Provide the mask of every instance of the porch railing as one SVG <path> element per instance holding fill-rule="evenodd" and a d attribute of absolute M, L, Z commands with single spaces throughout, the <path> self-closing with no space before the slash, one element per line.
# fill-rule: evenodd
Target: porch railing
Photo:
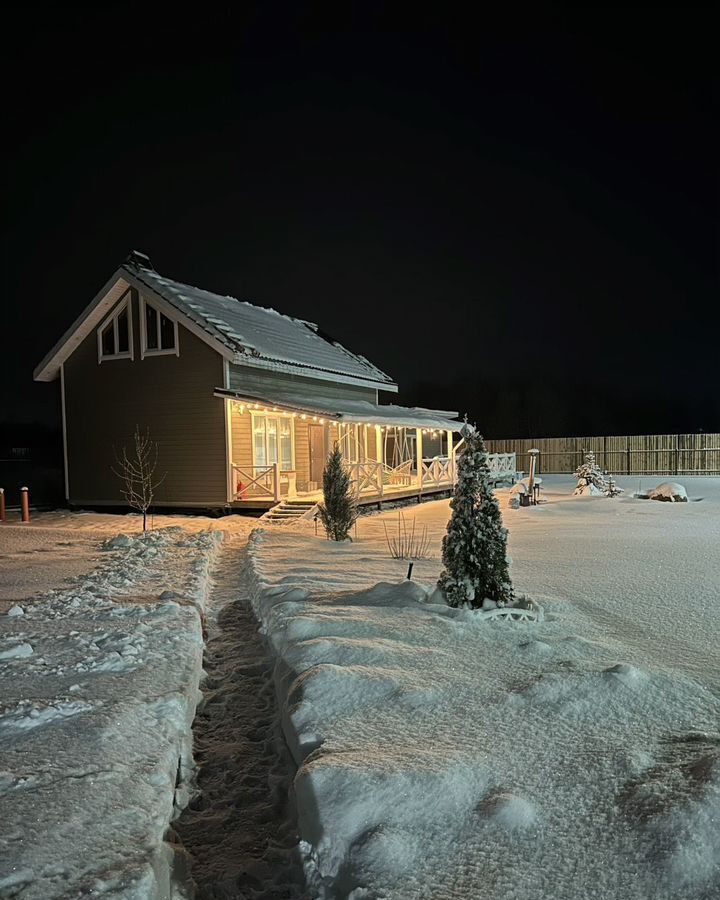
<path fill-rule="evenodd" d="M 514 478 L 516 475 L 516 469 L 517 465 L 515 453 L 498 453 L 496 454 L 488 454 L 488 464 L 490 471 L 492 477 L 497 480 L 502 480 L 508 478 Z"/>
<path fill-rule="evenodd" d="M 422 460 L 421 483 L 421 489 L 452 485 L 454 477 L 454 456 L 440 456 Z"/>
<path fill-rule="evenodd" d="M 384 463 L 373 461 L 365 461 L 348 464 L 348 469 L 350 473 L 356 497 L 363 495 L 370 494 L 382 496 L 383 490 L 383 479 Z"/>
<path fill-rule="evenodd" d="M 241 467 L 232 463 L 234 482 L 234 500 L 265 498 L 272 499 L 279 503 L 280 497 L 280 476 L 278 462 L 267 466 L 247 466 Z"/>

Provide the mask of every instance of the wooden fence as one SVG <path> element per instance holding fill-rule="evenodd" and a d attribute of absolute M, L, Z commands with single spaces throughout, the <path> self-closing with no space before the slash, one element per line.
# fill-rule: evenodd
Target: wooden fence
<path fill-rule="evenodd" d="M 653 474 L 662 475 L 720 475 L 720 434 L 702 434 L 620 436 L 487 440 L 488 451 L 492 453 L 516 452 L 518 469 L 527 471 L 529 467 L 528 451 L 532 448 L 540 449 L 539 471 L 547 473 L 573 473 L 583 460 L 585 452 L 593 451 L 599 466 L 610 473 L 617 475 Z"/>

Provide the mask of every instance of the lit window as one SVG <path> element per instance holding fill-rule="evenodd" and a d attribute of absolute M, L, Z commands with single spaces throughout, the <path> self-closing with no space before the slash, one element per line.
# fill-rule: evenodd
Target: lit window
<path fill-rule="evenodd" d="M 143 356 L 157 354 L 177 354 L 178 344 L 177 323 L 143 298 L 142 329 Z"/>
<path fill-rule="evenodd" d="M 132 340 L 132 314 L 128 296 L 114 313 L 103 322 L 98 330 L 98 362 L 114 359 L 133 359 Z"/>
<path fill-rule="evenodd" d="M 253 433 L 254 465 L 259 466 L 267 466 L 279 463 L 281 471 L 293 471 L 293 455 L 292 422 L 290 417 L 281 417 L 253 415 Z"/>

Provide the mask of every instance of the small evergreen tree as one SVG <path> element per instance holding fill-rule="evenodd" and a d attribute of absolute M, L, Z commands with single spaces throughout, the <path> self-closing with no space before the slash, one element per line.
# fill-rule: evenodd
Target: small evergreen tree
<path fill-rule="evenodd" d="M 585 453 L 584 461 L 575 472 L 575 476 L 578 480 L 576 488 L 574 493 L 578 495 L 586 494 L 597 495 L 607 494 L 608 486 L 604 474 L 596 462 L 594 453 L 591 450 Z"/>
<path fill-rule="evenodd" d="M 458 607 L 468 605 L 479 609 L 487 598 L 502 606 L 512 602 L 513 594 L 507 560 L 507 531 L 502 525 L 500 510 L 493 491 L 487 459 L 487 452 L 481 435 L 466 425 L 462 431 L 466 446 L 458 460 L 457 482 L 451 502 L 452 514 L 442 546 L 443 571 L 437 584 L 445 595 L 448 605 Z"/>
<path fill-rule="evenodd" d="M 336 541 L 342 541 L 349 538 L 349 533 L 357 517 L 356 505 L 352 495 L 351 480 L 350 475 L 345 466 L 340 446 L 336 443 L 323 471 L 323 503 L 319 504 L 319 512 L 320 518 L 329 539 Z"/>

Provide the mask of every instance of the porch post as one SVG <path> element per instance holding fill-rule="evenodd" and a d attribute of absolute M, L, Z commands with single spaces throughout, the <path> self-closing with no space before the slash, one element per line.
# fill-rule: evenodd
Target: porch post
<path fill-rule="evenodd" d="M 384 464 L 383 454 L 383 450 L 382 431 L 380 426 L 376 424 L 375 428 L 376 450 L 376 459 L 379 463 Z"/>
<path fill-rule="evenodd" d="M 280 487 L 280 476 L 279 463 L 275 462 L 273 465 L 273 485 L 274 501 L 279 502 L 281 498 Z"/>
<path fill-rule="evenodd" d="M 452 484 L 455 484 L 455 458 L 453 446 L 453 434 L 452 430 L 448 430 L 447 432 L 448 452 L 449 467 Z"/>
<path fill-rule="evenodd" d="M 235 482 L 233 464 L 232 417 L 233 412 L 232 401 L 224 398 L 225 445 L 226 443 L 226 477 L 227 483 L 226 487 L 227 499 L 227 503 L 231 503 L 235 497 Z"/>
<path fill-rule="evenodd" d="M 422 430 L 420 427 L 416 427 L 416 462 L 419 494 L 422 494 L 423 470 L 423 459 L 422 436 Z"/>

